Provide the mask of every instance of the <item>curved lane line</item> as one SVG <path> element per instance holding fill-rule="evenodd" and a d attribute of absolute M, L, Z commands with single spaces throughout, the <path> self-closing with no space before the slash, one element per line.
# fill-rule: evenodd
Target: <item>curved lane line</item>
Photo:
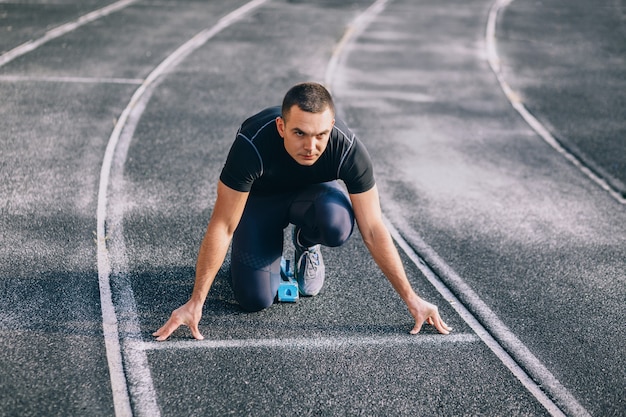
<path fill-rule="evenodd" d="M 573 416 L 590 416 L 586 411 L 543 364 L 497 316 L 468 284 L 427 244 L 410 227 L 405 221 L 394 216 L 394 223 L 399 225 L 404 232 L 400 233 L 391 222 L 387 221 L 390 232 L 398 244 L 412 261 L 442 296 L 446 298 L 461 317 L 476 333 L 490 349 L 552 416 L 565 416 L 563 409 Z M 459 300 L 450 288 L 458 294 L 462 294 L 463 301 Z"/>
<path fill-rule="evenodd" d="M 17 58 L 31 51 L 48 42 L 72 31 L 84 25 L 122 9 L 137 1 L 138 0 L 121 0 L 102 8 L 91 12 L 82 16 L 76 20 L 62 25 L 52 29 L 45 33 L 45 35 L 38 39 L 28 41 L 1 55 L 0 56 L 0 67 Z"/>
<path fill-rule="evenodd" d="M 443 297 L 450 303 L 452 307 L 471 328 L 476 334 L 539 402 L 549 411 L 552 416 L 565 416 L 561 410 L 552 402 L 540 388 L 507 352 L 499 341 L 494 338 L 476 318 L 442 281 L 439 277 L 415 251 L 407 242 L 396 228 L 386 219 L 390 233 L 405 253 Z M 464 296 L 468 296 L 474 300 L 472 304 L 480 304 L 483 311 L 495 317 L 495 315 L 473 291 L 461 281 L 464 286 Z M 510 334 L 508 342 L 522 343 L 502 323 L 497 333 L 502 334 L 504 330 Z"/>
<path fill-rule="evenodd" d="M 109 84 L 123 84 L 138 85 L 142 84 L 144 80 L 142 79 L 116 78 L 116 77 L 111 78 L 99 77 L 77 77 L 55 76 L 32 76 L 10 75 L 0 75 L 0 82 L 36 82 L 69 83 Z"/>
<path fill-rule="evenodd" d="M 514 0 L 496 0 L 493 4 L 490 10 L 486 30 L 486 40 L 487 56 L 489 64 L 497 79 L 505 95 L 515 109 L 539 136 L 549 145 L 564 157 L 590 179 L 606 191 L 617 201 L 622 204 L 626 204 L 626 197 L 622 195 L 619 191 L 615 189 L 603 178 L 593 171 L 576 156 L 563 147 L 559 141 L 529 112 L 519 96 L 504 79 L 496 46 L 496 24 L 499 11 L 507 7 Z"/>
<path fill-rule="evenodd" d="M 419 252 L 428 254 L 427 259 L 431 262 L 435 261 L 438 267 L 439 276 L 429 267 L 420 255 L 412 248 L 384 214 L 384 220 L 394 239 L 412 261 L 441 295 L 448 301 L 466 323 L 470 326 L 489 348 L 523 385 L 546 409 L 551 415 L 560 417 L 565 415 L 559 406 L 542 390 L 542 386 L 569 412 L 577 416 L 589 416 L 589 414 L 549 371 L 463 280 L 460 276 L 439 257 L 433 249 L 428 246 L 406 222 L 397 216 L 393 218 L 395 224 L 399 224 L 410 236 L 411 242 L 418 248 Z M 325 82 L 330 88 L 335 74 L 349 52 L 353 43 L 377 15 L 384 10 L 388 0 L 378 0 L 356 19 L 344 35 L 333 54 L 326 72 Z M 467 307 L 457 298 L 443 281 L 444 280 L 462 293 Z M 491 333 L 481 324 L 476 315 L 489 325 Z"/>
<path fill-rule="evenodd" d="M 329 61 L 325 73 L 325 83 L 328 89 L 332 91 L 333 79 L 335 74 L 344 62 L 344 58 L 350 53 L 353 43 L 352 41 L 360 36 L 363 31 L 371 22 L 374 18 L 384 10 L 389 0 L 377 0 L 362 13 L 357 16 L 348 26 L 343 36 L 337 44 Z"/>
<path fill-rule="evenodd" d="M 161 80 L 166 71 L 176 66 L 190 54 L 218 33 L 268 0 L 253 0 L 221 18 L 214 27 L 202 31 L 180 47 L 151 72 L 134 94 L 119 118 L 109 139 L 102 163 L 98 195 L 97 220 L 97 261 L 105 343 L 111 379 L 115 412 L 117 417 L 134 415 L 130 403 L 129 387 L 132 395 L 136 414 L 156 417 L 160 414 L 145 352 L 141 349 L 133 349 L 134 344 L 127 342 L 128 351 L 121 349 L 118 319 L 112 297 L 111 284 L 112 260 L 119 263 L 120 259 L 111 259 L 107 241 L 110 236 L 107 229 L 116 229 L 116 233 L 121 233 L 121 222 L 111 224 L 107 213 L 109 186 L 113 165 L 117 168 L 123 167 L 132 133 L 152 93 Z M 134 337 L 141 337 L 139 330 L 134 325 L 138 322 L 137 309 L 133 297 L 127 297 L 129 302 L 125 307 L 125 323 L 131 323 L 129 333 Z M 127 282 L 125 288 L 120 288 L 120 292 L 132 296 L 132 289 Z M 140 386 L 130 388 L 126 377 L 125 370 L 132 381 Z M 123 252 L 120 257 L 125 258 Z"/>

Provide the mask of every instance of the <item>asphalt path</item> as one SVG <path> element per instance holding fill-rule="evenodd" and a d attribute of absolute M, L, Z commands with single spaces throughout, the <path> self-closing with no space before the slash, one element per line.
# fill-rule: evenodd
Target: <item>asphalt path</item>
<path fill-rule="evenodd" d="M 623 143 L 624 5 L 618 1 L 516 1 L 495 10 L 491 1 L 262 1 L 145 1 L 0 3 L 0 142 L 0 237 L 0 415 L 482 415 L 624 415 L 626 263 L 626 212 L 623 201 L 626 160 Z M 191 293 L 196 252 L 210 214 L 219 171 L 240 122 L 254 111 L 279 103 L 287 88 L 303 80 L 317 80 L 331 86 L 342 114 L 373 155 L 384 210 L 413 284 L 423 297 L 437 304 L 454 333 L 443 337 L 427 325 L 418 336 L 410 336 L 411 318 L 366 251 L 358 233 L 341 249 L 324 252 L 329 275 L 322 295 L 251 314 L 243 313 L 234 301 L 224 265 L 207 300 L 200 328 L 207 340 L 198 343 L 182 328 L 168 342 L 156 343 L 150 335 Z M 557 150 L 520 113 L 520 103 L 560 146 Z M 492 18 L 496 39 L 485 35 Z"/>

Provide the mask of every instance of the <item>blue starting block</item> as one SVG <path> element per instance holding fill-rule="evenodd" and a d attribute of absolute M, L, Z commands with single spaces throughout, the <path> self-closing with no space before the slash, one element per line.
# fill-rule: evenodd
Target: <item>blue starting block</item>
<path fill-rule="evenodd" d="M 280 265 L 281 283 L 279 284 L 278 293 L 278 302 L 290 302 L 295 303 L 299 298 L 299 293 L 298 286 L 297 282 L 294 277 L 293 270 L 290 269 L 290 261 L 282 257 Z"/>

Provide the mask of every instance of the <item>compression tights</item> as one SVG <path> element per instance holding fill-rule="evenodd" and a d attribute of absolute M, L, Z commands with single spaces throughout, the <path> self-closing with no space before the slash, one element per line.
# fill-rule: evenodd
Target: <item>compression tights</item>
<path fill-rule="evenodd" d="M 247 311 L 259 311 L 272 305 L 275 299 L 280 281 L 280 262 L 283 250 L 284 229 L 291 223 L 299 230 L 299 243 L 307 247 L 319 244 L 330 247 L 339 246 L 346 242 L 352 233 L 354 224 L 354 215 L 347 195 L 336 181 L 313 185 L 300 192 L 266 196 L 250 196 L 239 225 L 233 236 L 231 260 L 231 283 L 236 298 L 242 308 Z"/>

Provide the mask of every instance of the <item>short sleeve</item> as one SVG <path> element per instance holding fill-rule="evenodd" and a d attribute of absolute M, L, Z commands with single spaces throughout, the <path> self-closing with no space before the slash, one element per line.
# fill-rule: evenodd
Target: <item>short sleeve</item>
<path fill-rule="evenodd" d="M 246 192 L 250 191 L 255 180 L 261 176 L 263 168 L 259 154 L 255 146 L 242 135 L 238 135 L 232 145 L 221 173 L 220 180 L 229 187 L 237 191 Z"/>
<path fill-rule="evenodd" d="M 339 172 L 339 176 L 344 182 L 350 194 L 356 194 L 365 192 L 374 187 L 375 181 L 372 162 L 370 156 L 365 147 L 355 136 L 354 141 L 342 164 Z"/>

